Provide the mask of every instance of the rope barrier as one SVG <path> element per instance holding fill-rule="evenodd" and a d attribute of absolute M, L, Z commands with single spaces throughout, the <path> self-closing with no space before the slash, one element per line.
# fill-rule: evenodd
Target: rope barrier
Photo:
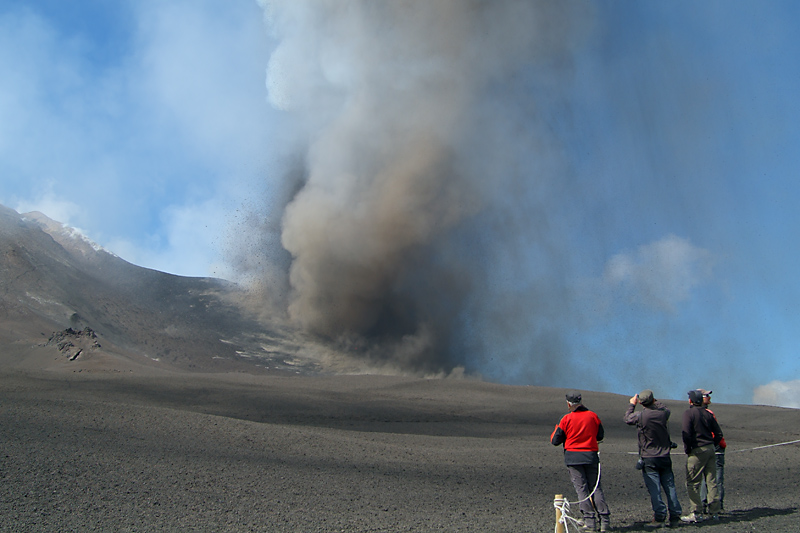
<path fill-rule="evenodd" d="M 800 443 L 800 439 L 796 440 L 779 443 L 761 446 L 746 449 L 738 450 L 733 450 L 727 453 L 734 453 L 764 449 L 774 447 Z"/>
<path fill-rule="evenodd" d="M 749 451 L 759 450 L 769 448 L 800 443 L 800 439 L 796 440 L 772 444 L 737 450 L 726 450 L 726 452 L 715 452 L 720 455 L 727 453 L 737 453 Z M 622 452 L 629 455 L 639 455 L 639 452 L 627 451 L 629 452 Z M 685 455 L 685 452 L 672 452 L 672 455 Z M 612 452 L 606 451 L 604 453 L 610 454 L 619 453 L 621 452 Z"/>

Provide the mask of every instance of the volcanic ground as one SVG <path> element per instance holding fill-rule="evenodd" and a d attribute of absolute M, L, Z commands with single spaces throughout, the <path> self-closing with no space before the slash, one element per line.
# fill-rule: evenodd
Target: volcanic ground
<path fill-rule="evenodd" d="M 52 346 L 5 345 L 0 360 L 0 531 L 513 531 L 548 532 L 555 527 L 554 495 L 563 493 L 568 499 L 576 499 L 563 463 L 562 450 L 549 444 L 551 430 L 565 410 L 563 389 L 505 386 L 470 380 L 359 376 L 311 377 L 244 373 L 192 373 L 140 365 L 100 349 L 72 360 Z M 799 444 L 772 445 L 800 439 L 800 411 L 773 407 L 714 404 L 727 441 L 725 513 L 719 523 L 679 526 L 685 530 L 797 532 L 800 528 L 796 482 L 800 465 Z M 641 531 L 652 517 L 647 492 L 635 464 L 636 430 L 622 424 L 627 396 L 584 391 L 584 402 L 601 416 L 608 435 L 601 445 L 602 481 L 616 531 Z M 676 453 L 673 460 L 680 501 L 688 509 L 684 472 L 685 456 Z M 673 411 L 672 434 L 677 435 L 684 401 L 666 401 Z"/>
<path fill-rule="evenodd" d="M 0 205 L 0 532 L 123 531 L 389 532 L 400 531 L 547 532 L 555 529 L 554 495 L 576 499 L 559 449 L 548 442 L 553 428 L 565 411 L 564 389 L 506 386 L 467 379 L 435 379 L 355 374 L 327 362 L 297 336 L 265 324 L 246 304 L 247 294 L 222 280 L 177 277 L 136 267 L 88 244 L 40 214 L 21 215 Z M 800 532 L 797 482 L 800 464 L 800 410 L 758 406 L 713 404 L 727 441 L 725 513 L 720 522 L 679 526 L 683 530 Z M 648 495 L 636 464 L 636 431 L 621 422 L 632 390 L 620 395 L 583 391 L 584 403 L 602 418 L 607 434 L 601 446 L 602 482 L 616 531 L 642 531 L 652 516 Z M 679 499 L 688 511 L 683 454 L 673 456 Z M 680 415 L 687 406 L 684 399 L 663 399 L 672 409 L 671 435 L 678 441 Z M 658 383 L 642 383 L 640 388 L 652 388 L 658 397 Z"/>

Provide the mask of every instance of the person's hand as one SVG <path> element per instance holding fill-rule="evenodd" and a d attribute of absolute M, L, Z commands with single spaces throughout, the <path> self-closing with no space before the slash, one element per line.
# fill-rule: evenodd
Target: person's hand
<path fill-rule="evenodd" d="M 632 405 L 637 405 L 638 403 L 638 394 L 630 398 L 629 403 Z"/>

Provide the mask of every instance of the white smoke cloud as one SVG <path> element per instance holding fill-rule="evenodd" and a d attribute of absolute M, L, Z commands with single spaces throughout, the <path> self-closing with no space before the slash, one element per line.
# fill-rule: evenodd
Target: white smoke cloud
<path fill-rule="evenodd" d="M 54 194 L 52 184 L 48 184 L 46 189 L 38 197 L 19 201 L 16 205 L 10 206 L 20 213 L 24 213 L 37 211 L 46 214 L 48 217 L 65 225 L 74 227 L 75 222 L 81 210 L 81 206 L 73 202 L 58 197 Z"/>
<path fill-rule="evenodd" d="M 216 256 L 216 248 L 228 238 L 224 222 L 229 212 L 212 199 L 199 204 L 177 205 L 164 208 L 161 215 L 164 235 L 151 235 L 147 246 L 142 246 L 123 239 L 113 239 L 105 246 L 116 254 L 137 265 L 158 265 L 163 272 L 180 273 L 190 270 L 188 265 L 207 264 L 208 271 L 194 275 L 210 276 L 228 279 L 235 279 L 227 262 L 218 261 L 208 264 L 209 258 Z"/>
<path fill-rule="evenodd" d="M 258 159 L 268 141 L 266 125 L 270 119 L 268 106 L 264 104 L 260 69 L 254 69 L 256 62 L 267 60 L 267 41 L 261 21 L 254 14 L 250 5 L 233 3 L 221 10 L 212 3 L 178 0 L 144 3 L 136 9 L 142 38 L 133 72 L 138 77 L 136 90 L 149 99 L 148 104 L 156 106 L 169 125 L 177 129 L 182 139 L 191 142 L 199 157 L 219 158 L 230 164 L 248 163 Z"/>
<path fill-rule="evenodd" d="M 93 240 L 121 256 L 140 265 L 182 275 L 220 275 L 221 237 L 233 206 L 253 194 L 252 181 L 263 179 L 265 149 L 277 123 L 263 92 L 263 67 L 269 56 L 268 39 L 257 6 L 251 2 L 229 2 L 223 8 L 215 1 L 171 0 L 167 2 L 119 2 L 110 7 L 75 6 L 73 16 L 64 17 L 43 3 L 13 3 L 0 9 L 0 71 L 14 74 L 0 77 L 0 202 L 22 212 L 37 210 L 58 221 L 83 230 Z M 101 17 L 122 10 L 119 20 L 106 21 Z M 73 18 L 86 24 L 73 24 Z"/>
<path fill-rule="evenodd" d="M 614 256 L 606 264 L 603 280 L 608 287 L 624 293 L 632 300 L 651 308 L 671 312 L 675 311 L 678 305 L 689 300 L 694 288 L 711 279 L 715 256 L 709 251 L 693 245 L 687 240 L 671 234 L 659 240 L 639 247 L 635 252 L 621 253 Z"/>
<path fill-rule="evenodd" d="M 753 404 L 778 406 L 792 408 L 800 408 L 800 380 L 784 381 L 780 381 L 776 380 L 764 385 L 759 386 L 754 389 L 752 401 Z"/>

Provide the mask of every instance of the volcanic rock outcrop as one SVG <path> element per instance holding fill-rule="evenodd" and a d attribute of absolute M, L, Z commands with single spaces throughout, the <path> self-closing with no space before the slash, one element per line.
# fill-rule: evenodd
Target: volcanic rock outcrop
<path fill-rule="evenodd" d="M 62 331 L 56 332 L 47 340 L 46 346 L 56 346 L 60 353 L 68 357 L 70 361 L 76 360 L 84 351 L 99 349 L 101 346 L 94 331 L 90 327 L 86 327 L 82 330 L 75 330 L 72 328 L 68 328 Z"/>

